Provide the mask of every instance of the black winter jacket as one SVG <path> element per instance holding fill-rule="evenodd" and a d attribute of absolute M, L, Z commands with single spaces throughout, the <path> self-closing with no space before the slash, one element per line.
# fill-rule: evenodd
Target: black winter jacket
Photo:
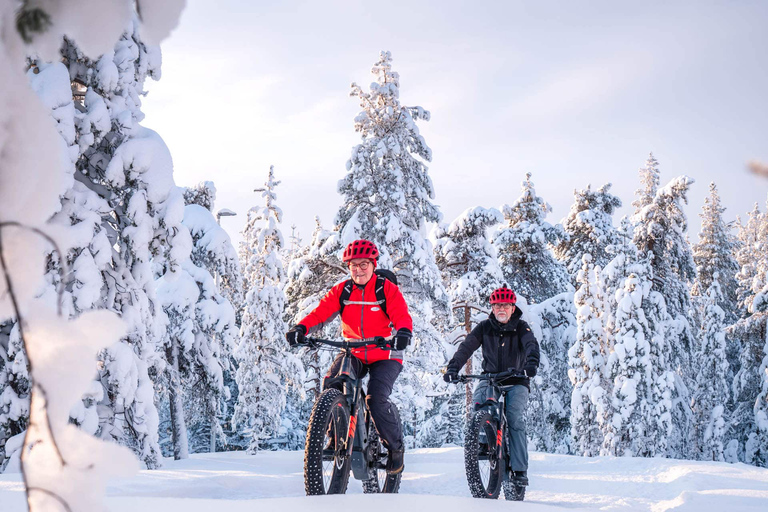
<path fill-rule="evenodd" d="M 475 350 L 482 346 L 482 353 L 483 357 L 482 368 L 483 373 L 495 373 L 513 369 L 522 373 L 525 366 L 533 366 L 538 367 L 540 355 L 539 345 L 529 325 L 521 319 L 522 311 L 517 307 L 509 320 L 505 325 L 498 322 L 492 312 L 487 320 L 482 321 L 471 331 L 460 345 L 447 367 L 448 371 L 458 372 Z M 509 384 L 522 384 L 529 388 L 529 378 L 515 378 L 510 380 Z"/>

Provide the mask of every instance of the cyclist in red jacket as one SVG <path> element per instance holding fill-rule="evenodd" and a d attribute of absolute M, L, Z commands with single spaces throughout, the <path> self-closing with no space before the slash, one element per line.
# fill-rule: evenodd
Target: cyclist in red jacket
<path fill-rule="evenodd" d="M 338 283 L 322 298 L 318 306 L 287 333 L 286 338 L 291 346 L 304 344 L 306 334 L 318 331 L 340 313 L 343 338 L 350 340 L 371 340 L 371 345 L 353 350 L 357 373 L 361 377 L 370 371 L 366 402 L 383 443 L 388 450 L 387 473 L 396 474 L 403 470 L 403 434 L 398 409 L 389 400 L 393 385 L 402 368 L 403 352 L 410 343 L 412 335 L 412 320 L 405 300 L 397 285 L 388 279 L 378 278 L 374 272 L 379 254 L 375 244 L 367 240 L 356 240 L 348 245 L 343 254 L 343 260 L 350 270 L 351 280 Z M 336 375 L 341 363 L 341 354 L 333 362 L 325 378 Z M 392 350 L 386 350 L 373 343 L 376 336 L 388 339 Z"/>

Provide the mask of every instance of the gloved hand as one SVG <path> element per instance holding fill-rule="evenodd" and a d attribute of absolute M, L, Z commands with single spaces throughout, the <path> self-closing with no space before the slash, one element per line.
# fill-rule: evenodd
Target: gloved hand
<path fill-rule="evenodd" d="M 409 346 L 411 342 L 412 334 L 410 330 L 406 328 L 400 328 L 397 332 L 395 336 L 393 341 L 395 350 L 405 350 L 405 348 Z"/>
<path fill-rule="evenodd" d="M 303 324 L 298 324 L 286 333 L 286 339 L 291 347 L 293 347 L 306 344 L 306 337 L 307 329 Z"/>
<path fill-rule="evenodd" d="M 446 369 L 446 371 L 443 376 L 444 381 L 447 383 L 455 383 L 459 381 L 458 372 L 452 369 Z"/>
<path fill-rule="evenodd" d="M 528 365 L 524 367 L 524 373 L 528 378 L 532 378 L 536 376 L 537 372 L 537 367 L 533 365 Z"/>

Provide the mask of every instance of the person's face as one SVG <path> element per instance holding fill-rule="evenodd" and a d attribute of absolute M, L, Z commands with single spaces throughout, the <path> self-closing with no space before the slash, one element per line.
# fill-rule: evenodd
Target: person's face
<path fill-rule="evenodd" d="M 353 282 L 359 285 L 364 285 L 370 280 L 374 272 L 374 263 L 371 259 L 363 258 L 357 258 L 349 261 L 348 265 Z"/>
<path fill-rule="evenodd" d="M 492 305 L 492 310 L 496 319 L 503 324 L 507 323 L 510 319 L 515 309 L 515 305 L 510 303 L 498 303 Z"/>

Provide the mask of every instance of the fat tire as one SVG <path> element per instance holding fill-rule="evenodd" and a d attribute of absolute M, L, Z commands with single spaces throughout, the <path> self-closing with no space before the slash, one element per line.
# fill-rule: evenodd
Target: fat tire
<path fill-rule="evenodd" d="M 505 499 L 508 501 L 524 501 L 526 486 L 521 486 L 515 485 L 513 480 L 503 482 L 503 487 Z"/>
<path fill-rule="evenodd" d="M 379 435 L 375 427 L 372 427 L 369 433 L 368 444 L 369 449 L 368 453 L 369 457 L 368 480 L 362 481 L 363 493 L 398 493 L 402 474 L 402 472 L 394 475 L 386 475 L 382 484 L 379 479 L 379 468 L 375 467 L 375 464 L 381 464 L 381 459 L 375 455 L 382 453 L 382 447 Z"/>
<path fill-rule="evenodd" d="M 334 460 L 334 467 L 329 484 L 326 490 L 323 474 L 323 454 L 325 437 L 334 412 L 340 412 L 344 415 L 339 424 L 343 424 L 341 439 L 336 439 L 336 446 L 344 443 L 349 421 L 350 413 L 344 396 L 338 389 L 330 388 L 322 392 L 315 403 L 310 417 L 305 445 L 304 470 L 305 491 L 307 495 L 344 494 L 347 489 L 350 472 L 350 459 L 344 457 L 341 467 L 337 467 L 338 461 Z"/>
<path fill-rule="evenodd" d="M 496 446 L 496 433 L 498 426 L 498 421 L 486 410 L 479 410 L 473 415 L 466 431 L 464 447 L 465 468 L 469 487 L 473 497 L 484 499 L 498 499 L 500 492 L 502 480 L 502 460 L 489 460 L 490 472 L 487 485 L 482 481 L 479 455 L 481 446 L 479 440 L 480 430 L 485 430 L 491 453 L 500 454 Z"/>

